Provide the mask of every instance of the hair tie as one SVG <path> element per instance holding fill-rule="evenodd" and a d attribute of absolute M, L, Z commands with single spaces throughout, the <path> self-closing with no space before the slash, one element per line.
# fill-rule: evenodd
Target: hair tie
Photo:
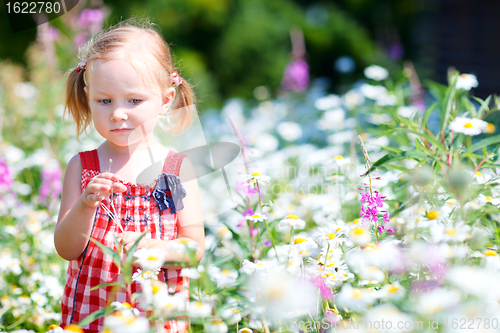
<path fill-rule="evenodd" d="M 177 71 L 173 71 L 171 75 L 172 82 L 172 86 L 178 86 L 182 84 L 183 80 L 180 76 L 179 76 Z"/>
<path fill-rule="evenodd" d="M 78 64 L 77 71 L 77 72 L 84 71 L 85 71 L 86 67 L 86 60 L 84 59 Z"/>

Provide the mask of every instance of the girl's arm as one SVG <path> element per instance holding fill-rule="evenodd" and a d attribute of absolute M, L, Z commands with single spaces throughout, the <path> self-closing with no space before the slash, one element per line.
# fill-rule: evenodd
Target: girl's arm
<path fill-rule="evenodd" d="M 75 260 L 81 255 L 88 241 L 84 235 L 89 236 L 91 231 L 94 218 L 97 207 L 104 198 L 110 195 L 112 186 L 115 192 L 122 192 L 127 189 L 123 184 L 117 183 L 118 179 L 116 176 L 110 173 L 103 173 L 93 178 L 89 183 L 83 193 L 81 193 L 81 181 L 82 167 L 79 154 L 76 154 L 69 162 L 66 169 L 63 184 L 61 203 L 57 224 L 54 233 L 54 242 L 56 250 L 61 257 L 67 260 Z"/>
<path fill-rule="evenodd" d="M 198 184 L 194 168 L 191 162 L 185 157 L 180 169 L 179 177 L 186 192 L 186 196 L 183 200 L 184 208 L 177 212 L 178 222 L 178 235 L 176 239 L 168 241 L 146 238 L 141 239 L 138 248 L 161 248 L 167 251 L 167 261 L 190 264 L 190 258 L 184 253 L 178 253 L 172 250 L 170 246 L 171 242 L 182 242 L 182 240 L 187 240 L 196 241 L 198 245 L 198 250 L 196 256 L 196 264 L 200 261 L 203 256 L 205 248 L 205 239 L 203 218 L 202 214 Z M 140 233 L 126 232 L 124 236 L 125 248 L 128 250 L 134 243 Z M 179 269 L 183 266 L 164 266 L 164 268 L 171 269 Z"/>

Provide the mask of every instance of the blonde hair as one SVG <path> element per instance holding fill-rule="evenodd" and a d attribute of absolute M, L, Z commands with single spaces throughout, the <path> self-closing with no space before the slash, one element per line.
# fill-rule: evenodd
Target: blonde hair
<path fill-rule="evenodd" d="M 118 58 L 119 54 L 123 54 L 125 58 L 134 68 L 142 78 L 146 86 L 151 89 L 155 85 L 160 87 L 163 94 L 171 85 L 171 75 L 174 70 L 169 46 L 164 40 L 160 32 L 155 29 L 155 25 L 146 19 L 128 19 L 106 29 L 91 38 L 84 46 L 79 49 L 79 58 L 86 61 L 88 69 L 96 59 L 107 60 Z M 77 137 L 86 130 L 92 121 L 91 113 L 88 98 L 84 90 L 86 83 L 86 71 L 77 71 L 77 67 L 69 70 L 68 76 L 65 86 L 65 109 L 75 120 L 77 128 Z M 170 130 L 176 134 L 188 128 L 192 121 L 192 109 L 194 102 L 194 96 L 188 83 L 184 80 L 178 87 L 174 103 L 171 108 L 171 115 L 175 122 Z"/>

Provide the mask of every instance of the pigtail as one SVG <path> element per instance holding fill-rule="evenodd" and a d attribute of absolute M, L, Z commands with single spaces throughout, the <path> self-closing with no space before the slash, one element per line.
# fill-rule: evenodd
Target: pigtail
<path fill-rule="evenodd" d="M 85 85 L 84 71 L 77 71 L 77 68 L 70 70 L 65 86 L 65 113 L 69 113 L 75 121 L 77 129 L 77 140 L 91 122 L 91 113 L 88 101 L 88 98 L 84 90 Z"/>
<path fill-rule="evenodd" d="M 171 130 L 174 134 L 178 134 L 183 131 L 187 129 L 191 124 L 193 120 L 193 112 L 197 112 L 194 105 L 194 95 L 190 86 L 187 82 L 183 79 L 181 84 L 177 86 L 176 102 L 172 112 L 173 126 Z"/>

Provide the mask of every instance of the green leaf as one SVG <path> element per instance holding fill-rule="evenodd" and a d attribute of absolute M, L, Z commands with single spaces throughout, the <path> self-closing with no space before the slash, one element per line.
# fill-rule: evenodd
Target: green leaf
<path fill-rule="evenodd" d="M 415 147 L 417 151 L 424 152 L 428 154 L 430 153 L 429 151 L 424 145 L 418 138 L 415 138 Z"/>
<path fill-rule="evenodd" d="M 403 150 L 393 147 L 387 146 L 381 146 L 382 149 L 395 152 L 402 152 Z"/>
<path fill-rule="evenodd" d="M 410 150 L 412 151 L 405 151 L 398 153 L 390 153 L 384 156 L 375 162 L 369 170 L 364 174 L 361 176 L 366 176 L 376 168 L 388 163 L 391 162 L 404 159 L 415 159 L 417 160 L 422 159 L 426 159 L 430 157 L 426 154 L 422 152 L 414 150 Z"/>
<path fill-rule="evenodd" d="M 426 140 L 434 145 L 434 146 L 432 147 L 437 148 L 441 151 L 446 153 L 447 151 L 443 146 L 441 142 L 436 139 L 432 136 L 425 132 L 419 133 L 419 135 Z"/>
<path fill-rule="evenodd" d="M 127 284 L 131 284 L 132 268 L 132 264 L 135 259 L 134 254 L 136 250 L 141 239 L 146 235 L 147 231 L 146 229 L 136 240 L 133 245 L 127 252 L 127 258 L 125 261 L 123 268 L 122 267 L 123 276 Z"/>
<path fill-rule="evenodd" d="M 90 291 L 98 289 L 103 287 L 112 286 L 119 286 L 125 289 L 126 289 L 126 285 L 124 283 L 116 282 L 112 282 L 110 283 L 106 283 L 100 284 L 96 286 L 91 288 Z"/>
<path fill-rule="evenodd" d="M 470 112 L 471 117 L 476 118 L 477 118 L 477 113 L 476 108 L 473 103 L 469 100 L 468 96 L 464 95 L 463 97 L 462 95 L 462 101 L 466 110 Z"/>
<path fill-rule="evenodd" d="M 481 169 L 488 168 L 500 168 L 500 164 L 487 164 L 487 162 L 485 162 L 481 167 Z"/>
<path fill-rule="evenodd" d="M 115 252 L 114 250 L 98 241 L 97 240 L 87 236 L 88 235 L 83 235 L 88 238 L 89 238 L 89 240 L 96 244 L 104 253 L 110 255 L 112 258 L 114 263 L 121 269 L 123 269 L 121 262 L 121 258 L 119 253 Z"/>
<path fill-rule="evenodd" d="M 482 118 L 483 115 L 485 111 L 489 112 L 490 111 L 489 106 L 490 101 L 492 96 L 490 95 L 487 99 L 483 101 L 483 100 L 474 96 L 473 97 L 476 101 L 480 103 L 481 105 L 480 109 L 478 110 L 477 117 Z"/>
<path fill-rule="evenodd" d="M 443 101 L 443 108 L 442 108 L 440 117 L 441 121 L 441 131 L 445 132 L 444 131 L 451 115 L 455 97 L 456 87 L 456 78 L 459 76 L 456 72 L 451 79 L 451 83 L 450 86 L 447 91 L 445 98 Z"/>
<path fill-rule="evenodd" d="M 91 323 L 92 322 L 97 319 L 106 315 L 107 312 L 106 311 L 107 308 L 103 308 L 92 313 L 88 316 L 79 322 L 78 325 L 79 326 L 81 327 Z"/>
<path fill-rule="evenodd" d="M 437 104 L 439 103 L 435 102 L 426 110 L 422 118 L 422 123 L 421 121 L 422 128 L 427 128 L 427 122 L 428 118 L 436 108 L 439 105 Z"/>
<path fill-rule="evenodd" d="M 480 141 L 476 143 L 471 146 L 469 151 L 473 152 L 483 147 L 487 147 L 486 146 L 498 143 L 500 143 L 500 135 L 498 135 Z"/>

